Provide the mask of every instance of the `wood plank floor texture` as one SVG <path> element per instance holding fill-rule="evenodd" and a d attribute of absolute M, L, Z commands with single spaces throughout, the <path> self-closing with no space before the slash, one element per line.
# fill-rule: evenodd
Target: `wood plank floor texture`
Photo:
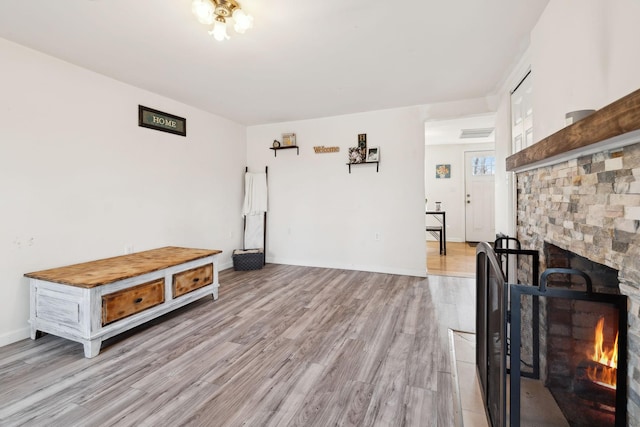
<path fill-rule="evenodd" d="M 0 348 L 0 426 L 431 426 L 453 426 L 455 420 L 446 329 L 472 330 L 474 319 L 473 280 L 440 276 L 421 278 L 353 271 L 267 264 L 262 270 L 243 272 L 227 270 L 220 273 L 220 300 L 207 298 L 103 343 L 102 352 L 94 359 L 85 359 L 81 345 L 49 334 L 35 341 L 25 340 Z"/>
<path fill-rule="evenodd" d="M 440 255 L 439 250 L 439 243 L 435 241 L 426 241 L 427 257 L 427 273 L 434 275 L 442 275 L 475 278 L 476 262 L 476 248 L 466 242 L 447 242 L 447 255 Z"/>

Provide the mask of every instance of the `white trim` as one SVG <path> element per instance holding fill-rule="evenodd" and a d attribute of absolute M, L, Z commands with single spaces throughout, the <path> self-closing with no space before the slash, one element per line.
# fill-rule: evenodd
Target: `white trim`
<path fill-rule="evenodd" d="M 30 337 L 30 329 L 28 326 L 23 328 L 19 329 L 0 335 L 0 347 L 1 347 L 26 339 Z"/>
<path fill-rule="evenodd" d="M 219 271 L 222 271 L 233 267 L 233 262 L 234 261 L 230 260 L 224 263 L 219 263 L 219 267 L 218 265 Z"/>
<path fill-rule="evenodd" d="M 266 260 L 267 263 L 300 266 L 322 268 L 360 271 L 407 276 L 420 277 L 427 277 L 426 270 L 402 269 L 377 266 L 346 264 L 334 264 L 330 265 L 309 263 L 308 261 L 302 261 L 290 259 L 275 258 L 267 257 Z M 221 286 L 225 286 L 223 282 Z"/>

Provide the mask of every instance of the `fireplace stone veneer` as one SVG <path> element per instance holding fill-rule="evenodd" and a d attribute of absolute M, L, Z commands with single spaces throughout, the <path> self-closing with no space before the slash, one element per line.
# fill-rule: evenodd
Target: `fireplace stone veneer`
<path fill-rule="evenodd" d="M 640 192 L 640 142 L 611 151 L 604 151 L 555 164 L 517 173 L 517 236 L 524 249 L 538 250 L 541 255 L 541 272 L 548 266 L 543 250 L 545 241 L 558 247 L 573 252 L 594 262 L 603 264 L 617 270 L 621 294 L 629 296 L 628 319 L 628 396 L 627 407 L 630 426 L 640 425 Z M 524 283 L 532 283 L 528 273 L 531 267 L 524 264 L 519 267 L 519 280 Z"/>

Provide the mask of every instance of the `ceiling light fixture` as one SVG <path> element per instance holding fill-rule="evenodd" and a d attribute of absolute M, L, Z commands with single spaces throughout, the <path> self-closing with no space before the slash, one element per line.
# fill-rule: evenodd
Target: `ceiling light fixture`
<path fill-rule="evenodd" d="M 192 11 L 196 16 L 199 22 L 208 25 L 213 25 L 213 29 L 209 32 L 216 40 L 220 41 L 231 38 L 227 33 L 226 20 L 231 17 L 235 23 L 234 27 L 235 31 L 242 34 L 253 26 L 253 17 L 243 11 L 237 1 L 233 0 L 192 0 Z"/>

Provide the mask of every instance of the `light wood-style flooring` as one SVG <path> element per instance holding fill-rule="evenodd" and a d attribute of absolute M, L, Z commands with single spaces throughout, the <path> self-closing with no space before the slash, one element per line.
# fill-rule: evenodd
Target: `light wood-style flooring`
<path fill-rule="evenodd" d="M 439 243 L 435 241 L 426 241 L 427 251 L 427 274 L 465 277 L 475 277 L 476 261 L 475 262 L 476 248 L 465 242 L 447 242 L 447 255 L 439 255 Z"/>
<path fill-rule="evenodd" d="M 267 264 L 262 270 L 242 272 L 227 270 L 220 273 L 220 300 L 214 301 L 209 297 L 103 343 L 101 354 L 92 359 L 84 359 L 82 345 L 49 334 L 35 341 L 28 339 L 0 348 L 0 426 L 255 426 L 454 426 L 459 418 L 453 399 L 448 329 L 474 330 L 474 285 L 471 279 L 437 276 L 423 278 L 341 270 Z"/>

